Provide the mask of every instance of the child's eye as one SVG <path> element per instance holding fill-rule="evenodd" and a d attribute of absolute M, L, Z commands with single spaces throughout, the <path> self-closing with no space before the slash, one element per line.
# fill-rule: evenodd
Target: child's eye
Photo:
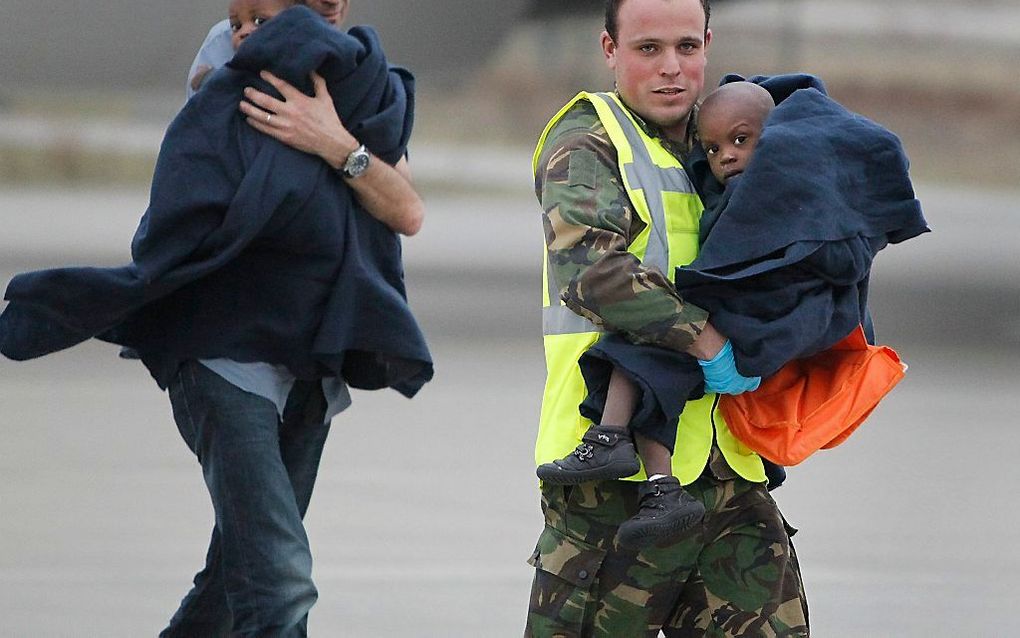
<path fill-rule="evenodd" d="M 714 145 L 710 146 L 705 149 L 706 154 L 709 156 L 715 155 L 718 151 L 718 146 Z"/>
<path fill-rule="evenodd" d="M 231 22 L 230 24 L 230 28 L 232 32 L 235 32 L 239 30 L 241 25 L 237 22 Z"/>
<path fill-rule="evenodd" d="M 747 135 L 738 135 L 734 140 L 735 145 L 742 145 L 747 142 L 748 137 Z"/>
<path fill-rule="evenodd" d="M 270 19 L 267 17 L 255 17 L 254 19 L 254 23 L 257 27 L 262 25 Z"/>

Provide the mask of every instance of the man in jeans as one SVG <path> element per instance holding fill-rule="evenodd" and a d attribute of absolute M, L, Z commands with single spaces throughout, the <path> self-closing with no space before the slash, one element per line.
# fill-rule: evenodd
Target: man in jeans
<path fill-rule="evenodd" d="M 156 163 L 148 205 L 131 244 L 132 263 L 110 268 L 64 267 L 19 274 L 8 285 L 0 321 L 0 354 L 16 360 L 33 359 L 96 337 L 134 351 L 169 396 L 180 433 L 199 461 L 216 517 L 205 566 L 162 636 L 303 636 L 316 592 L 303 522 L 331 417 L 350 403 L 346 385 L 368 390 L 392 388 L 411 398 L 432 376 L 432 358 L 407 302 L 397 233 L 414 234 L 421 222 L 421 202 L 394 166 L 404 158 L 413 120 L 413 76 L 388 64 L 374 30 L 359 27 L 343 34 L 306 7 L 294 6 L 274 15 L 246 39 L 227 69 L 212 76 L 169 126 Z M 300 140 L 318 139 L 310 148 Z"/>
<path fill-rule="evenodd" d="M 205 566 L 195 577 L 194 584 L 161 636 L 225 636 L 244 617 L 281 615 L 280 626 L 298 625 L 294 633 L 304 635 L 308 611 L 318 595 L 310 579 L 311 557 L 301 521 L 308 507 L 331 418 L 351 404 L 346 385 L 334 379 L 315 382 L 296 379 L 280 366 L 221 359 L 186 362 L 168 388 L 176 422 L 186 443 L 198 457 L 213 500 L 232 512 L 261 511 L 274 507 L 270 528 L 261 534 L 253 520 L 217 516 Z M 394 167 L 372 156 L 362 174 L 345 176 L 343 167 L 360 146 L 337 116 L 331 96 L 317 77 L 314 96 L 306 95 L 277 77 L 264 77 L 285 97 L 282 101 L 252 88 L 240 107 L 254 128 L 292 147 L 317 156 L 330 165 L 354 192 L 359 204 L 394 231 L 413 236 L 421 226 L 425 208 L 411 184 L 406 158 L 401 158 Z M 232 58 L 229 21 L 222 21 L 211 29 L 189 72 L 188 97 L 192 97 L 208 74 Z M 350 5 L 347 0 L 309 0 L 302 2 L 335 28 L 340 28 Z M 238 606 L 233 597 L 228 604 L 226 591 L 248 591 L 244 579 L 276 584 L 273 590 L 260 593 Z M 245 544 L 225 546 L 220 535 L 224 526 L 230 526 L 230 537 L 246 539 Z M 216 470 L 229 465 L 231 472 Z"/>

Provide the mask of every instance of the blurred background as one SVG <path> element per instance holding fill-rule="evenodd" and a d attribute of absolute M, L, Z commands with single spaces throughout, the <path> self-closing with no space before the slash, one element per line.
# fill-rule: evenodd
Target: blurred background
<path fill-rule="evenodd" d="M 1020 5 L 1013 0 L 714 0 L 708 87 L 725 73 L 811 72 L 823 77 L 834 99 L 899 133 L 911 158 L 916 190 L 934 232 L 881 253 L 873 277 L 872 307 L 881 341 L 894 346 L 911 367 L 907 377 L 849 442 L 797 466 L 775 497 L 795 527 L 816 636 L 1007 636 L 1018 597 L 1009 585 L 1020 567 L 1019 516 L 1010 496 L 1020 486 L 1014 406 L 1020 339 L 1020 85 L 1010 79 L 1020 58 Z M 424 230 L 404 243 L 409 294 L 436 356 L 437 378 L 412 401 L 390 394 L 361 393 L 334 425 L 308 521 L 320 594 L 309 628 L 315 636 L 519 636 L 523 627 L 532 570 L 524 563 L 542 526 L 531 454 L 544 373 L 540 334 L 541 225 L 530 172 L 530 153 L 546 120 L 578 90 L 612 87 L 600 54 L 601 3 L 594 0 L 436 0 L 426 3 L 353 0 L 349 24 L 376 25 L 391 59 L 418 76 L 418 115 L 410 162 L 428 211 Z M 137 363 L 119 361 L 109 345 L 92 343 L 21 365 L 0 359 L 0 636 L 142 636 L 158 633 L 199 567 L 213 519 L 197 465 L 175 431 L 166 399 Z M 147 203 L 148 180 L 164 129 L 182 104 L 186 72 L 209 27 L 226 14 L 226 1 L 4 0 L 0 6 L 0 281 L 21 271 L 60 265 L 117 265 L 127 260 L 129 239 Z"/>

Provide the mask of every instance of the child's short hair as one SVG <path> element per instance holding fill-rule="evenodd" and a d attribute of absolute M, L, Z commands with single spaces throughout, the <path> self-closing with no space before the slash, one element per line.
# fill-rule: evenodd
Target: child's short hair
<path fill-rule="evenodd" d="M 763 122 L 776 103 L 768 90 L 760 85 L 746 81 L 738 81 L 721 85 L 709 93 L 701 102 L 698 107 L 696 116 L 699 122 L 705 112 L 711 110 L 714 106 L 736 102 L 740 102 L 747 108 L 755 110 Z"/>

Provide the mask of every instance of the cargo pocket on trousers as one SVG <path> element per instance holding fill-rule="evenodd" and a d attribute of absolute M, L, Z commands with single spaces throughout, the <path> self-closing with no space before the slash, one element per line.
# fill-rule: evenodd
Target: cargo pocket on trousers
<path fill-rule="evenodd" d="M 586 625 L 590 623 L 595 611 L 595 599 L 593 592 L 599 570 L 606 555 L 605 551 L 571 537 L 559 530 L 547 526 L 541 534 L 536 548 L 528 562 L 537 569 L 529 613 L 529 627 L 533 629 L 541 627 L 547 631 L 536 632 L 532 635 L 580 635 Z"/>

